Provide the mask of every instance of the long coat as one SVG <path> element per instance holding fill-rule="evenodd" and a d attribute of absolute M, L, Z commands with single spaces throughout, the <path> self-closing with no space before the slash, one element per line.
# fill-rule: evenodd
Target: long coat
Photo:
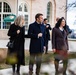
<path fill-rule="evenodd" d="M 32 54 L 36 53 L 34 54 L 39 53 L 43 53 L 44 52 L 43 48 L 45 45 L 45 26 L 43 24 L 39 24 L 36 22 L 35 22 L 29 25 L 29 27 L 28 34 L 31 39 L 30 44 L 30 53 L 34 53 Z M 38 34 L 40 33 L 41 33 L 44 35 L 40 38 L 38 38 Z M 41 27 L 40 28 L 40 26 L 41 26 Z"/>
<path fill-rule="evenodd" d="M 64 34 L 62 34 L 61 30 L 57 28 L 53 28 L 52 33 L 52 49 L 61 50 L 68 50 L 68 46 L 67 35 L 66 31 L 64 29 Z"/>
<path fill-rule="evenodd" d="M 58 28 L 53 28 L 52 33 L 52 49 L 56 49 L 56 52 L 54 53 L 55 55 L 55 59 L 62 60 L 67 59 L 67 50 L 69 49 L 68 46 L 67 34 L 65 30 L 63 31 L 63 35 L 60 29 Z"/>
<path fill-rule="evenodd" d="M 20 27 L 15 25 L 16 24 L 12 24 L 10 27 L 9 31 L 8 32 L 8 36 L 10 36 L 10 40 L 14 40 L 14 47 L 11 49 L 7 48 L 9 49 L 9 53 L 16 53 L 17 54 L 18 64 L 24 65 L 25 63 L 24 49 L 24 41 L 25 43 L 24 36 L 24 30 L 25 32 L 24 27 Z M 20 30 L 20 33 L 18 34 L 17 35 L 17 30 Z"/>

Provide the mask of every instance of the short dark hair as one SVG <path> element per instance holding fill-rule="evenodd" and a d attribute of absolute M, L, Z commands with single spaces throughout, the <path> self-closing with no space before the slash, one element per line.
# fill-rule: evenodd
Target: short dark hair
<path fill-rule="evenodd" d="M 46 18 L 44 18 L 44 21 L 49 20 Z"/>
<path fill-rule="evenodd" d="M 43 14 L 39 13 L 35 15 L 35 16 L 36 21 L 38 17 L 39 19 L 39 17 L 44 15 Z"/>

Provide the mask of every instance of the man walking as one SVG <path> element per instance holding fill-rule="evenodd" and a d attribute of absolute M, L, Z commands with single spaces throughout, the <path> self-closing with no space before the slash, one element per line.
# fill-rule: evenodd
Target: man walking
<path fill-rule="evenodd" d="M 36 14 L 35 18 L 35 22 L 29 25 L 29 27 L 28 34 L 31 39 L 30 44 L 30 50 L 29 48 L 30 55 L 29 68 L 29 75 L 32 75 L 33 73 L 33 67 L 35 61 L 36 63 L 36 75 L 39 75 L 40 71 L 41 64 L 42 56 L 43 51 L 44 53 L 45 43 L 45 27 L 43 23 L 42 24 L 43 20 L 43 14 L 39 13 L 37 14 Z"/>
<path fill-rule="evenodd" d="M 44 24 L 46 28 L 46 47 L 45 54 L 48 54 L 48 43 L 50 39 L 50 34 L 49 30 L 51 30 L 52 29 L 50 25 L 49 23 L 48 25 L 48 21 L 47 18 L 45 18 L 43 24 L 44 22 Z"/>

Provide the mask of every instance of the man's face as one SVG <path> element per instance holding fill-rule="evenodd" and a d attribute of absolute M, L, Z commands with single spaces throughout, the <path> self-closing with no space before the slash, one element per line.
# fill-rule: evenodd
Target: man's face
<path fill-rule="evenodd" d="M 40 15 L 38 19 L 37 17 L 37 21 L 40 23 L 44 22 L 43 21 L 43 16 L 41 14 L 41 17 Z"/>

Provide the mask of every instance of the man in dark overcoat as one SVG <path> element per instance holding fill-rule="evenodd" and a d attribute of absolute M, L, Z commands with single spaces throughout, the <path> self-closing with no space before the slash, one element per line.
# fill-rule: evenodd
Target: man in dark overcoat
<path fill-rule="evenodd" d="M 50 25 L 49 23 L 48 25 L 48 22 L 47 18 L 45 18 L 43 24 L 44 22 L 44 24 L 46 28 L 46 47 L 45 54 L 48 54 L 48 43 L 50 40 L 50 34 L 49 30 L 51 30 L 52 29 Z"/>
<path fill-rule="evenodd" d="M 33 23 L 29 25 L 29 27 L 28 34 L 31 39 L 30 42 L 30 50 L 29 48 L 30 55 L 29 68 L 29 75 L 32 75 L 33 74 L 33 70 L 34 60 L 36 63 L 36 75 L 39 75 L 41 65 L 42 55 L 43 51 L 44 53 L 45 43 L 45 27 L 43 23 L 42 24 L 43 20 L 43 14 L 39 13 L 37 15 L 36 13 L 35 20 L 37 20 Z M 36 59 L 36 60 L 35 61 L 35 59 Z"/>

